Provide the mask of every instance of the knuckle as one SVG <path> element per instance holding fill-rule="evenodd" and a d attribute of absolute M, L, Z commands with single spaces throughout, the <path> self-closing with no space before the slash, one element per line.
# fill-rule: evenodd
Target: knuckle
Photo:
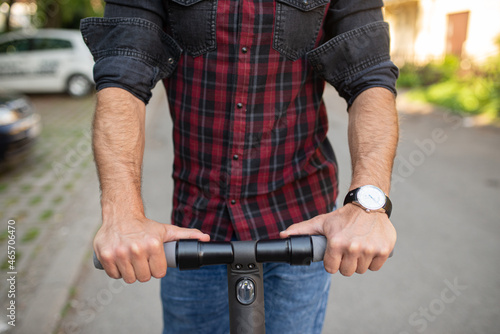
<path fill-rule="evenodd" d="M 344 250 L 344 242 L 342 238 L 336 237 L 332 237 L 334 238 L 329 239 L 326 246 L 335 252 L 342 251 L 343 248 Z"/>
<path fill-rule="evenodd" d="M 150 238 L 148 241 L 149 247 L 152 249 L 157 249 L 162 247 L 163 245 L 163 243 L 159 240 L 156 238 Z"/>
<path fill-rule="evenodd" d="M 104 251 L 100 251 L 99 255 L 101 262 L 109 262 L 113 260 L 114 256 L 113 252 L 110 250 L 102 250 Z"/>
<path fill-rule="evenodd" d="M 368 256 L 371 256 L 375 254 L 376 252 L 376 251 L 375 247 L 371 246 L 372 245 L 368 245 L 364 247 L 364 251 L 363 253 Z"/>
<path fill-rule="evenodd" d="M 361 247 L 361 245 L 357 242 L 352 242 L 351 244 L 347 246 L 348 251 L 352 254 L 356 254 L 360 253 Z"/>
<path fill-rule="evenodd" d="M 147 240 L 147 249 L 149 254 L 159 254 L 163 252 L 163 243 L 159 240 L 156 238 L 151 238 Z"/>
<path fill-rule="evenodd" d="M 143 252 L 143 249 L 138 243 L 134 242 L 129 247 L 131 255 L 135 257 L 139 257 Z"/>
<path fill-rule="evenodd" d="M 379 256 L 384 257 L 384 258 L 389 256 L 390 255 L 391 249 L 388 247 L 383 247 L 379 252 Z"/>
<path fill-rule="evenodd" d="M 115 251 L 115 257 L 121 260 L 125 260 L 128 256 L 128 251 L 126 247 L 117 247 Z"/>

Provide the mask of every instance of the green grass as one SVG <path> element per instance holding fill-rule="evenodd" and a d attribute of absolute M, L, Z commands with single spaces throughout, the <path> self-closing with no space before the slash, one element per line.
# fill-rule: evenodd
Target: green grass
<path fill-rule="evenodd" d="M 49 192 L 51 189 L 52 191 L 53 185 L 51 184 L 45 184 L 42 189 L 43 189 L 44 192 Z"/>
<path fill-rule="evenodd" d="M 1 242 L 5 241 L 8 237 L 9 233 L 8 234 L 8 229 L 6 229 L 0 233 L 0 242 Z"/>
<path fill-rule="evenodd" d="M 33 206 L 38 204 L 41 203 L 41 202 L 43 198 L 41 195 L 37 195 L 37 196 L 32 197 L 29 202 L 29 204 Z"/>
<path fill-rule="evenodd" d="M 14 205 L 18 203 L 19 201 L 19 197 L 11 197 L 6 200 L 6 207 L 9 207 Z"/>
<path fill-rule="evenodd" d="M 22 211 L 18 212 L 16 216 L 17 220 L 21 221 L 22 220 L 28 216 L 28 212 L 25 210 L 20 210 Z"/>
<path fill-rule="evenodd" d="M 26 232 L 21 240 L 23 242 L 28 242 L 33 240 L 37 238 L 39 234 L 40 230 L 36 227 L 32 227 Z"/>
<path fill-rule="evenodd" d="M 56 196 L 54 199 L 53 197 L 52 203 L 55 204 L 60 204 L 64 199 L 64 197 L 60 195 Z"/>
<path fill-rule="evenodd" d="M 77 288 L 74 286 L 70 288 L 69 292 L 69 296 L 68 301 L 65 305 L 61 311 L 61 318 L 64 318 L 67 314 L 68 312 L 71 308 L 71 300 L 76 297 L 77 292 Z"/>
<path fill-rule="evenodd" d="M 52 209 L 48 209 L 44 211 L 43 211 L 39 218 L 41 221 L 45 221 L 49 219 L 54 215 L 54 211 Z"/>
<path fill-rule="evenodd" d="M 23 184 L 25 185 L 21 185 L 21 191 L 25 193 L 30 191 L 33 187 L 34 186 L 27 184 Z"/>

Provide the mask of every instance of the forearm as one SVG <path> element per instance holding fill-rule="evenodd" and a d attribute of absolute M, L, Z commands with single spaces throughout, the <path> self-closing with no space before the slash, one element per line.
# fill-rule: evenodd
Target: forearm
<path fill-rule="evenodd" d="M 163 243 L 175 240 L 191 238 L 209 242 L 209 236 L 197 230 L 181 228 L 147 219 L 144 215 L 144 210 L 141 195 L 141 171 L 145 140 L 145 104 L 129 92 L 119 88 L 106 88 L 99 91 L 94 121 L 93 148 L 102 192 L 101 199 L 103 218 L 103 224 L 94 238 L 94 249 L 99 260 L 110 277 L 123 278 L 125 282 L 130 283 L 137 281 L 146 282 L 152 277 L 160 278 L 165 275 L 167 266 Z"/>
<path fill-rule="evenodd" d="M 101 202 L 103 213 L 103 223 L 112 222 L 116 219 L 120 219 L 126 216 L 138 218 L 144 216 L 144 210 L 141 195 L 141 172 L 144 149 L 145 135 L 145 104 L 130 93 L 118 88 L 107 88 L 100 91 L 97 95 L 97 105 L 93 125 L 93 148 L 101 189 Z"/>
<path fill-rule="evenodd" d="M 390 188 L 391 174 L 398 141 L 399 127 L 394 95 L 388 89 L 375 87 L 366 90 L 357 97 L 349 110 L 348 136 L 352 165 L 352 178 L 350 190 L 368 184 L 376 185 L 388 195 Z"/>

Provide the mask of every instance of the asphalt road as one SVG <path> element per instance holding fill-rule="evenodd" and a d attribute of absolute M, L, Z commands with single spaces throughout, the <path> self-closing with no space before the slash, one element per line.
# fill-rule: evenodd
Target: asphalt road
<path fill-rule="evenodd" d="M 332 287 L 323 334 L 336 333 L 408 334 L 413 333 L 496 334 L 500 325 L 500 217 L 500 129 L 487 127 L 470 127 L 470 121 L 430 108 L 413 104 L 401 99 L 398 104 L 401 116 L 401 139 L 394 171 L 392 198 L 394 207 L 392 220 L 398 230 L 398 242 L 394 255 L 379 272 L 372 272 L 347 278 L 337 274 L 332 276 Z M 70 299 L 69 307 L 56 333 L 160 333 L 162 327 L 158 280 L 127 286 L 123 283 L 106 278 L 103 272 L 92 269 L 88 258 L 80 272 L 80 277 Z M 144 195 L 149 217 L 164 222 L 169 221 L 170 207 L 172 148 L 168 111 L 159 107 L 163 103 L 157 95 L 148 112 L 149 129 L 144 167 Z M 324 99 L 330 111 L 330 134 L 340 165 L 340 197 L 346 194 L 350 176 L 346 132 L 347 115 L 344 104 L 330 87 Z"/>

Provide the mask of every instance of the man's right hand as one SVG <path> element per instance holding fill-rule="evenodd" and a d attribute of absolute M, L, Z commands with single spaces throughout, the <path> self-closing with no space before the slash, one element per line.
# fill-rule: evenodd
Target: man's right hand
<path fill-rule="evenodd" d="M 163 243 L 182 239 L 196 239 L 209 242 L 210 236 L 196 229 L 181 228 L 173 225 L 159 223 L 143 217 L 128 220 L 124 225 L 123 221 L 117 224 L 109 223 L 100 228 L 94 239 L 94 247 L 97 257 L 110 277 L 117 279 L 122 278 L 127 283 L 132 283 L 137 280 L 141 282 L 149 281 L 151 277 L 160 278 L 166 274 L 167 264 L 164 252 Z"/>
<path fill-rule="evenodd" d="M 142 282 L 148 281 L 151 277 L 160 278 L 166 274 L 167 266 L 163 245 L 164 242 L 187 238 L 209 241 L 209 236 L 197 230 L 181 228 L 153 221 L 145 218 L 141 192 L 141 171 L 145 142 L 145 103 L 127 91 L 120 88 L 111 87 L 100 90 L 97 95 L 97 102 L 93 125 L 93 148 L 101 189 L 101 200 L 103 224 L 94 240 L 94 248 L 98 259 L 109 276 L 116 279 L 123 278 L 125 282 L 132 283 L 138 280 Z"/>

